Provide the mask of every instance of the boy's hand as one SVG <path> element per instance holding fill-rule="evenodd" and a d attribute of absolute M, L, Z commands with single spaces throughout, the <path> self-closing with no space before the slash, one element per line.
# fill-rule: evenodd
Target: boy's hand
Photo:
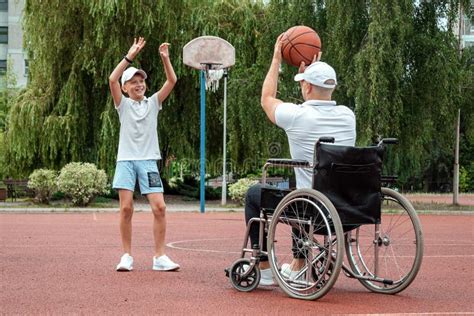
<path fill-rule="evenodd" d="M 138 42 L 136 38 L 134 38 L 134 42 L 127 54 L 127 58 L 131 59 L 129 60 L 134 60 L 135 58 L 138 54 L 143 48 L 145 46 L 146 42 L 143 37 L 139 37 L 138 40 Z"/>
<path fill-rule="evenodd" d="M 168 43 L 162 43 L 159 47 L 159 52 L 161 57 L 164 58 L 169 58 L 169 52 L 168 48 L 170 44 Z"/>

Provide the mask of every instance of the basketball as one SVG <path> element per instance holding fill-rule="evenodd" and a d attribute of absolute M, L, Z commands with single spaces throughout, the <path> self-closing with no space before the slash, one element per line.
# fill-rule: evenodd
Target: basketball
<path fill-rule="evenodd" d="M 315 55 L 317 55 L 321 50 L 321 41 L 319 35 L 312 28 L 305 26 L 294 26 L 285 32 L 282 39 L 282 56 L 285 62 L 293 66 L 299 67 L 302 61 L 307 65 L 311 64 Z"/>

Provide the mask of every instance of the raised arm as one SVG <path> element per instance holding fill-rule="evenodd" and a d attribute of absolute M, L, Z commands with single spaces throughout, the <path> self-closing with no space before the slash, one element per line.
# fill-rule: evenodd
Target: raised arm
<path fill-rule="evenodd" d="M 281 62 L 282 58 L 281 49 L 282 41 L 281 41 L 283 34 L 281 34 L 277 39 L 274 50 L 274 52 L 270 68 L 263 83 L 262 89 L 261 102 L 264 111 L 271 122 L 275 124 L 275 111 L 277 106 L 284 102 L 276 98 L 278 82 L 279 73 L 279 69 Z"/>
<path fill-rule="evenodd" d="M 130 62 L 132 62 L 138 54 L 143 48 L 145 46 L 146 42 L 143 37 L 139 37 L 139 39 L 134 38 L 134 42 L 126 55 L 119 63 L 115 68 L 109 77 L 109 86 L 113 99 L 115 107 L 120 104 L 122 93 L 119 81 L 123 73 L 128 66 Z"/>
<path fill-rule="evenodd" d="M 166 77 L 166 81 L 161 88 L 158 93 L 159 103 L 161 104 L 169 95 L 173 89 L 177 81 L 177 77 L 175 73 L 172 65 L 170 61 L 168 46 L 171 44 L 167 43 L 164 43 L 159 46 L 159 51 L 163 64 Z"/>

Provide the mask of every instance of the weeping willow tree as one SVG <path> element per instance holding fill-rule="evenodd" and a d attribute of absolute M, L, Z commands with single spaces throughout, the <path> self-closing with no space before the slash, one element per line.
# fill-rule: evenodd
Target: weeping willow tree
<path fill-rule="evenodd" d="M 447 167 L 452 156 L 454 117 L 458 106 L 468 112 L 462 126 L 463 131 L 472 131 L 472 89 L 462 82 L 473 77 L 469 59 L 459 54 L 451 27 L 459 4 L 458 0 L 427 1 L 341 0 L 280 0 L 266 1 L 244 0 L 191 0 L 169 1 L 140 0 L 120 1 L 107 0 L 85 1 L 38 0 L 26 2 L 24 17 L 25 42 L 30 53 L 30 84 L 12 105 L 6 131 L 6 163 L 12 176 L 25 176 L 38 167 L 58 169 L 70 161 L 96 162 L 112 176 L 115 164 L 118 142 L 119 121 L 108 88 L 108 76 L 129 48 L 135 36 L 144 36 L 148 43 L 133 65 L 147 70 L 149 95 L 160 88 L 165 79 L 158 48 L 161 42 L 170 42 L 170 57 L 179 80 L 159 116 L 159 138 L 163 161 L 172 156 L 181 161 L 197 161 L 199 154 L 199 72 L 182 64 L 182 47 L 193 38 L 205 35 L 221 36 L 236 47 L 236 65 L 230 69 L 228 85 L 228 145 L 232 170 L 240 175 L 260 171 L 263 159 L 274 156 L 289 157 L 289 151 L 285 133 L 269 122 L 260 106 L 261 86 L 271 61 L 275 38 L 293 25 L 308 25 L 319 33 L 323 43 L 323 59 L 333 65 L 338 74 L 338 86 L 335 96 L 339 103 L 349 105 L 357 114 L 358 144 L 365 145 L 381 137 L 398 137 L 402 141 L 389 163 L 390 167 L 400 171 L 403 185 L 432 182 L 440 183 L 446 180 L 433 178 L 438 174 L 450 178 Z M 207 94 L 207 170 L 218 175 L 222 162 L 223 90 Z M 280 78 L 278 98 L 297 103 L 303 101 L 298 86 L 292 79 L 297 69 L 284 64 Z M 463 162 L 472 158 L 473 140 L 463 139 Z"/>
<path fill-rule="evenodd" d="M 238 63 L 235 68 L 235 73 L 247 77 L 245 70 L 255 63 L 257 52 L 255 48 L 259 35 L 256 31 L 264 23 L 259 19 L 264 4 L 253 1 L 201 1 L 191 0 L 167 2 L 163 1 L 83 1 L 67 2 L 57 0 L 27 1 L 24 16 L 25 41 L 31 54 L 30 84 L 13 108 L 7 136 L 8 148 L 7 158 L 11 167 L 10 173 L 14 175 L 26 175 L 33 169 L 39 166 L 57 169 L 69 161 L 95 161 L 110 174 L 114 167 L 118 141 L 118 118 L 109 95 L 107 78 L 117 63 L 128 50 L 135 36 L 144 36 L 147 40 L 147 46 L 134 65 L 143 68 L 149 73 L 148 85 L 151 92 L 159 89 L 165 80 L 158 48 L 161 42 L 171 42 L 170 55 L 179 81 L 160 115 L 159 137 L 163 156 L 173 155 L 177 157 L 193 159 L 198 157 L 199 139 L 199 73 L 183 65 L 180 57 L 183 46 L 193 38 L 204 35 L 216 35 L 227 39 L 236 46 Z M 213 162 L 221 156 L 221 147 L 212 145 L 222 138 L 222 107 L 220 95 L 209 95 L 208 100 L 208 143 L 212 144 L 208 149 L 209 162 Z M 247 130 L 245 135 L 250 135 L 254 130 Z"/>

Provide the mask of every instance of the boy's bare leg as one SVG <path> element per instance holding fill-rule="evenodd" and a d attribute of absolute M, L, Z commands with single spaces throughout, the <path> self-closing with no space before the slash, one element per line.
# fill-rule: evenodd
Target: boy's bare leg
<path fill-rule="evenodd" d="M 151 193 L 146 195 L 149 201 L 153 214 L 154 218 L 153 223 L 153 232 L 155 244 L 155 257 L 161 257 L 164 253 L 164 248 L 166 229 L 166 215 L 165 217 L 166 209 L 166 205 L 164 201 L 163 193 Z"/>
<path fill-rule="evenodd" d="M 120 231 L 122 240 L 122 244 L 124 252 L 131 255 L 131 249 L 132 227 L 132 218 L 134 209 L 133 208 L 133 192 L 125 189 L 118 190 L 120 203 Z"/>

